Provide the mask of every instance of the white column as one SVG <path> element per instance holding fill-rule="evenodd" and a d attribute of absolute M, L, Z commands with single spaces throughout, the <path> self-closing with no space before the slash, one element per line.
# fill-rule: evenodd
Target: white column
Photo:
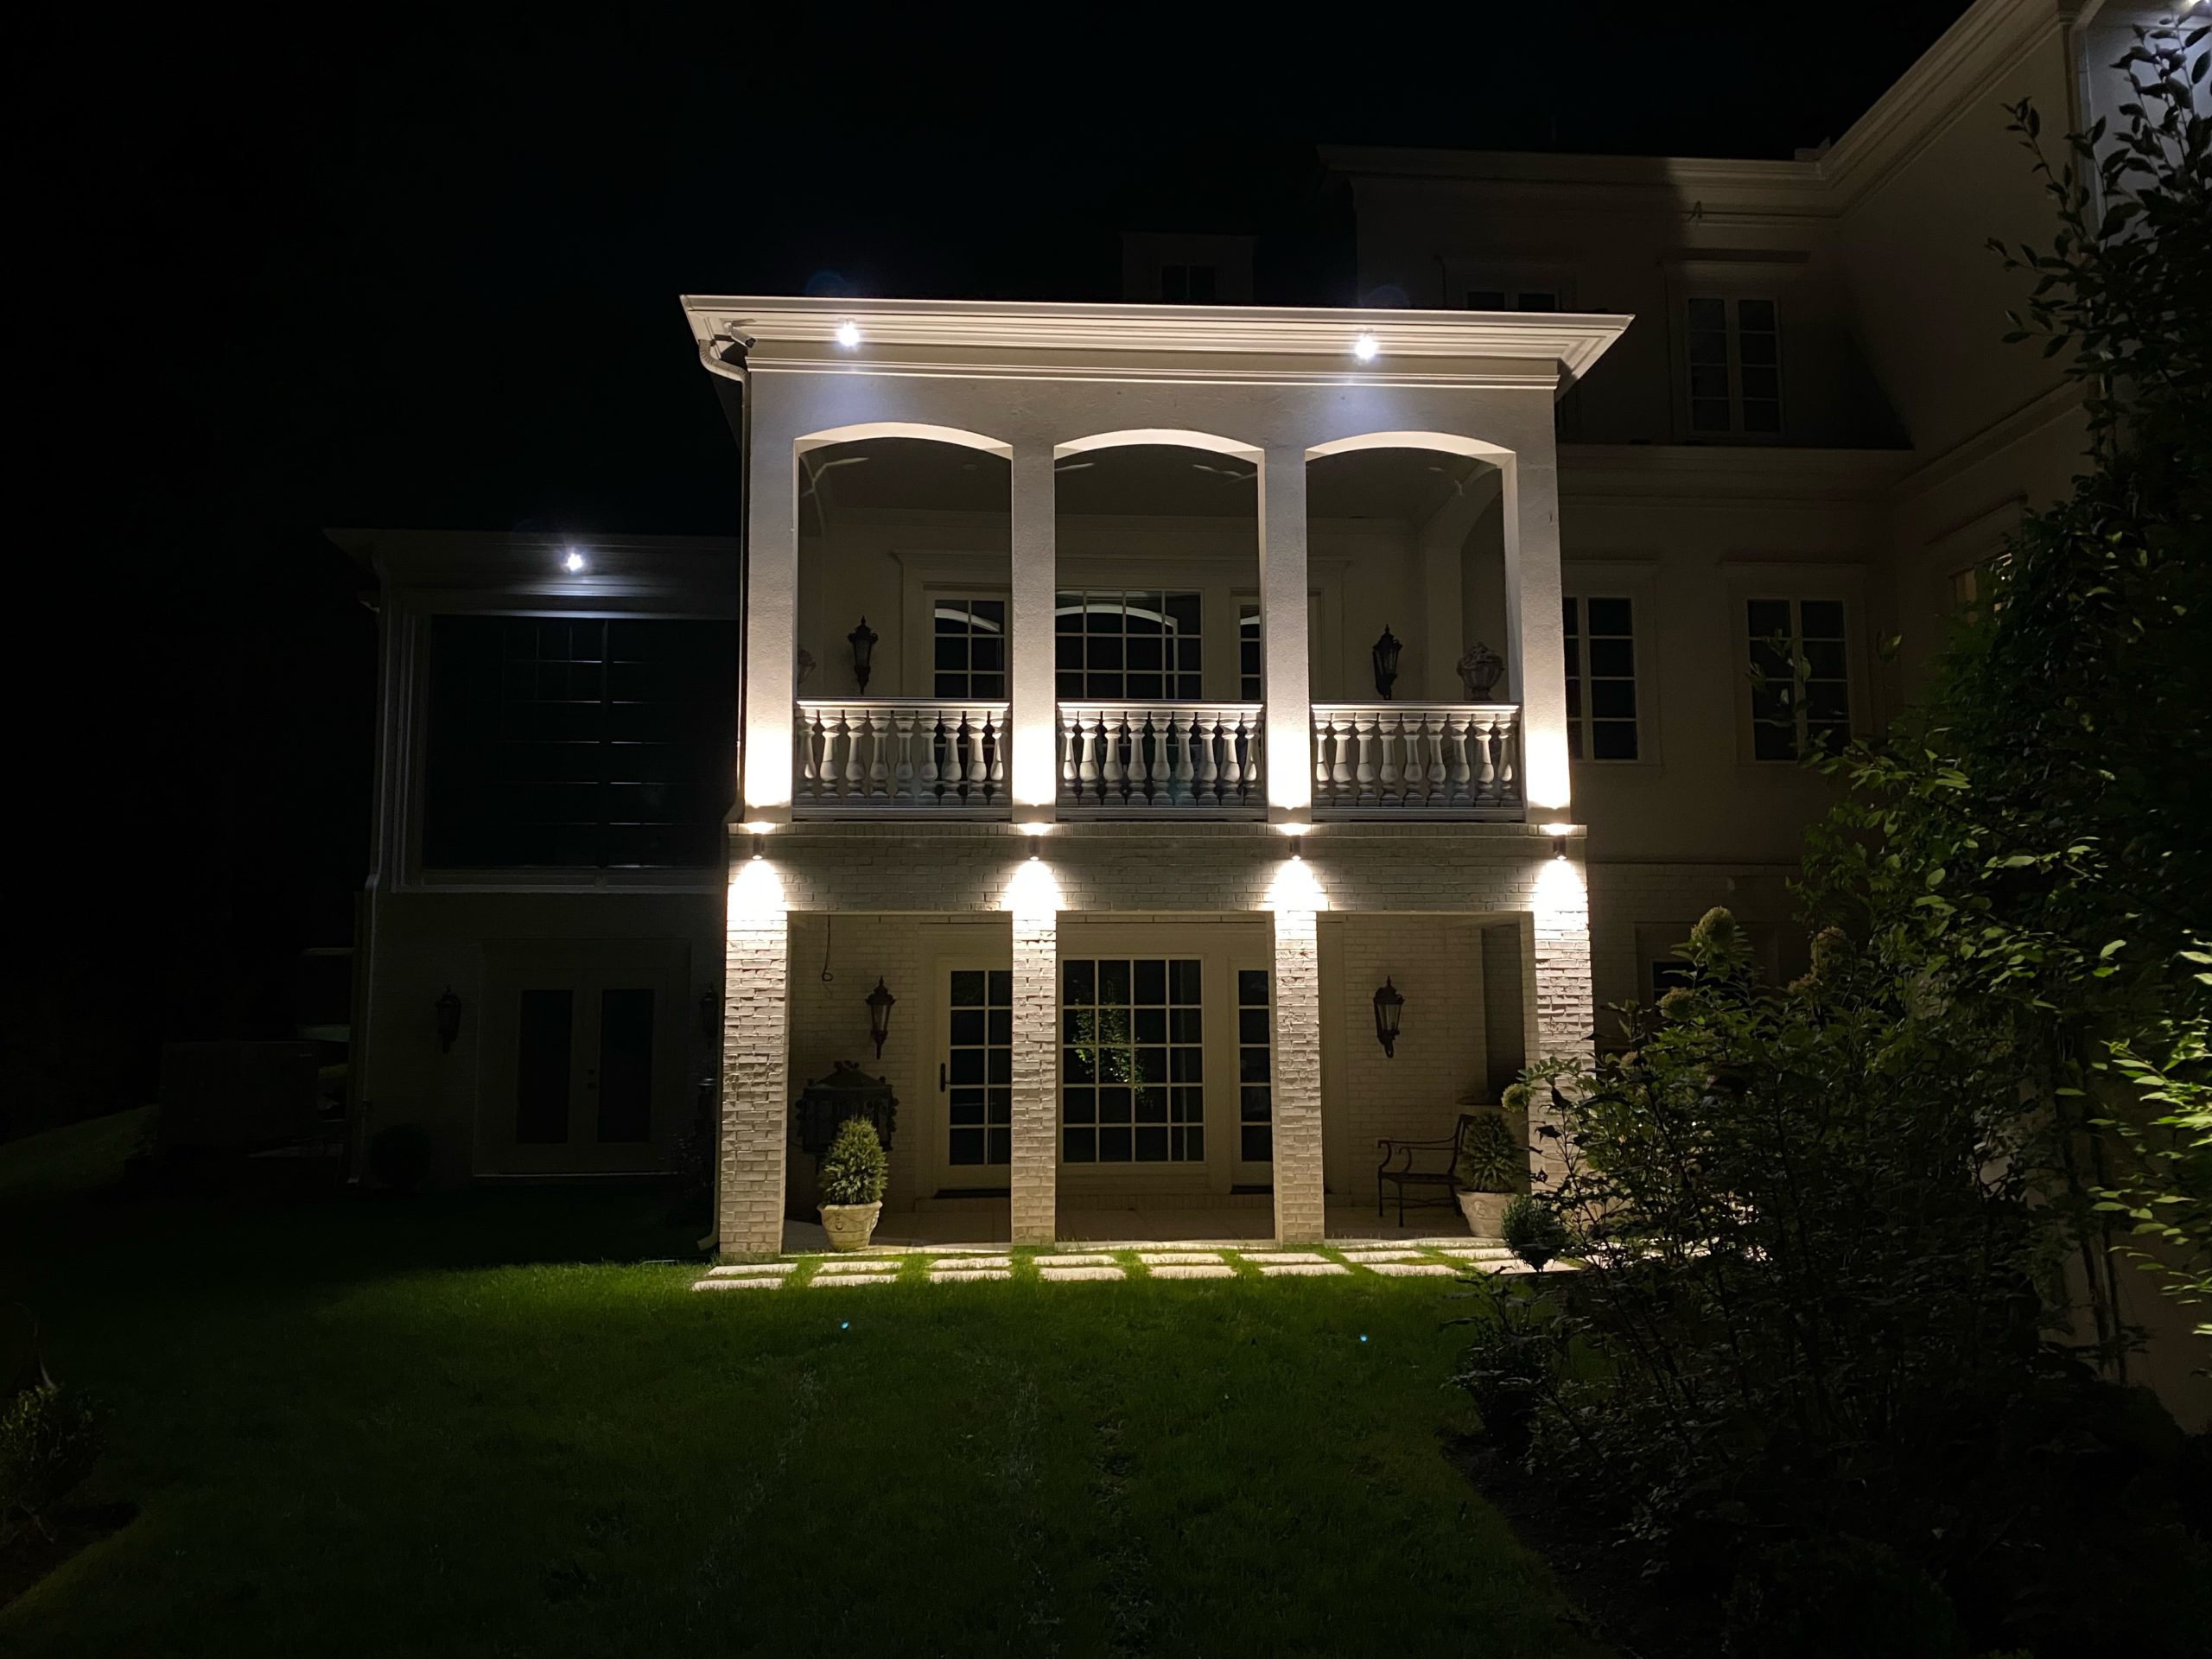
<path fill-rule="evenodd" d="M 1012 919 L 1012 1147 L 1009 1176 L 1012 1243 L 1018 1244 L 1048 1244 L 1056 1237 L 1057 1213 L 1058 1012 L 1058 1007 L 1057 915 L 1046 893 L 1017 890 Z M 1049 888 L 1049 880 L 1033 885 Z"/>
<path fill-rule="evenodd" d="M 1321 1111 L 1319 983 L 1317 912 L 1311 908 L 1285 908 L 1278 906 L 1273 912 L 1274 963 L 1274 1008 L 1272 1105 L 1275 1237 L 1278 1243 L 1319 1242 L 1325 1236 L 1324 1157 Z"/>
<path fill-rule="evenodd" d="M 720 1250 L 726 1254 L 773 1254 L 782 1250 L 788 1116 L 786 1102 L 788 942 L 786 917 L 779 874 L 765 859 L 741 859 L 733 866 L 728 900 L 721 1069 L 721 1115 L 717 1147 L 716 1224 Z"/>
<path fill-rule="evenodd" d="M 798 460 L 790 440 L 756 423 L 747 492 L 747 556 L 744 754 L 741 796 L 743 817 L 766 822 L 788 822 L 792 798 L 794 691 L 798 628 Z"/>
<path fill-rule="evenodd" d="M 1260 467 L 1259 548 L 1265 712 L 1265 783 L 1271 823 L 1310 820 L 1312 805 L 1311 708 L 1308 658 L 1308 564 L 1306 538 L 1306 465 L 1302 448 L 1278 448 L 1267 449 Z"/>
<path fill-rule="evenodd" d="M 1504 501 L 1503 543 L 1511 683 L 1522 709 L 1522 780 L 1529 821 L 1572 820 L 1566 705 L 1560 531 L 1555 450 L 1547 415 L 1533 443 L 1510 462 Z"/>
<path fill-rule="evenodd" d="M 1532 910 L 1522 931 L 1524 1049 L 1532 1060 L 1567 1058 L 1583 1068 L 1592 1063 L 1594 1017 L 1586 868 L 1578 856 L 1545 859 L 1535 873 Z M 1560 1142 L 1541 1139 L 1535 1131 L 1553 1120 L 1548 1090 L 1529 1102 L 1530 1174 L 1540 1185 L 1556 1181 L 1563 1172 Z"/>
<path fill-rule="evenodd" d="M 1059 749 L 1055 683 L 1054 615 L 1057 586 L 1053 454 L 1049 447 L 1033 444 L 1017 448 L 1012 460 L 1010 633 L 1011 637 L 1009 791 L 1016 822 L 1048 822 L 1055 817 L 1058 785 Z"/>

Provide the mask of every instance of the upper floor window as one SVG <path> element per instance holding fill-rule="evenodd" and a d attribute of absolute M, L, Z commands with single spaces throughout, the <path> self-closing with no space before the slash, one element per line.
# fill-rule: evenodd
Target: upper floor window
<path fill-rule="evenodd" d="M 1818 747 L 1840 749 L 1850 736 L 1850 700 L 1846 607 L 1839 599 L 1750 599 L 1745 610 L 1751 679 L 1752 754 L 1758 760 L 1796 760 Z"/>
<path fill-rule="evenodd" d="M 424 864 L 446 868 L 708 867 L 721 857 L 721 822 L 734 791 L 735 625 L 712 621 L 442 615 L 432 620 L 429 746 L 423 836 Z"/>
<path fill-rule="evenodd" d="M 1639 755 L 1632 601 L 1624 597 L 1569 597 L 1563 601 L 1568 743 L 1571 759 L 1634 761 Z"/>
<path fill-rule="evenodd" d="M 933 693 L 937 698 L 955 701 L 1003 701 L 1007 696 L 1006 620 L 1007 601 L 996 597 L 940 597 L 934 602 Z"/>
<path fill-rule="evenodd" d="M 1196 592 L 1084 591 L 1058 594 L 1055 633 L 1057 694 L 1062 699 L 1089 702 L 1164 700 L 1195 701 L 1202 697 L 1199 596 Z"/>
<path fill-rule="evenodd" d="M 1256 599 L 1244 599 L 1238 601 L 1239 634 L 1239 700 L 1247 702 L 1259 702 L 1264 698 L 1263 658 L 1261 605 Z"/>
<path fill-rule="evenodd" d="M 1554 312 L 1560 309 L 1560 296 L 1556 289 L 1471 289 L 1465 291 L 1465 308 L 1471 310 L 1537 312 Z"/>
<path fill-rule="evenodd" d="M 1173 263 L 1161 264 L 1160 274 L 1160 299 L 1165 302 L 1216 303 L 1219 288 L 1217 267 L 1211 264 Z"/>
<path fill-rule="evenodd" d="M 1687 302 L 1687 351 L 1689 428 L 1694 434 L 1778 435 L 1783 429 L 1777 308 L 1771 298 L 1692 297 Z"/>

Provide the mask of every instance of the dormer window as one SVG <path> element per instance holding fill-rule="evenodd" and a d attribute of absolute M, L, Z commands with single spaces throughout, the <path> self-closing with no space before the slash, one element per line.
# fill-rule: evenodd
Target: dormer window
<path fill-rule="evenodd" d="M 1476 311 L 1517 311 L 1528 313 L 1554 313 L 1561 308 L 1560 296 L 1556 289 L 1470 289 L 1465 292 L 1465 308 Z"/>
<path fill-rule="evenodd" d="M 1783 431 L 1777 305 L 1770 297 L 1690 297 L 1687 302 L 1688 399 L 1690 432 L 1695 435 L 1778 436 Z"/>

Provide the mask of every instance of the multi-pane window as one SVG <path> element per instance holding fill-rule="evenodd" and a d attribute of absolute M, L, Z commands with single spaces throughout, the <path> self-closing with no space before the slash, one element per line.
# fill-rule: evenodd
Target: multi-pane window
<path fill-rule="evenodd" d="M 1199 597 L 1196 592 L 1092 590 L 1059 593 L 1056 607 L 1057 693 L 1059 698 L 1076 701 L 1196 700 L 1201 697 Z"/>
<path fill-rule="evenodd" d="M 955 969 L 950 975 L 947 1091 L 949 1124 L 947 1160 L 952 1166 L 1007 1166 L 1011 1159 L 1011 972 L 1006 969 Z"/>
<path fill-rule="evenodd" d="M 1263 653 L 1261 606 L 1255 599 L 1238 601 L 1239 701 L 1255 702 L 1264 700 Z"/>
<path fill-rule="evenodd" d="M 1178 958 L 1068 959 L 1062 963 L 1062 1069 L 1063 1157 L 1067 1163 L 1195 1162 L 1203 1160 L 1203 1030 L 1198 960 Z"/>
<path fill-rule="evenodd" d="M 1750 664 L 1753 754 L 1759 760 L 1795 760 L 1815 747 L 1840 748 L 1851 734 L 1847 639 L 1844 602 L 1821 599 L 1753 599 L 1747 602 L 1745 614 Z"/>
<path fill-rule="evenodd" d="M 712 621 L 442 615 L 434 619 L 423 857 L 430 868 L 663 868 L 716 865 L 722 855 L 721 821 L 732 797 L 734 750 L 735 627 Z"/>
<path fill-rule="evenodd" d="M 1689 424 L 1693 433 L 1773 435 L 1782 432 L 1778 318 L 1776 302 L 1770 299 L 1697 297 L 1688 300 L 1687 352 Z"/>
<path fill-rule="evenodd" d="M 1160 298 L 1166 302 L 1213 303 L 1217 297 L 1217 270 L 1215 265 L 1177 263 L 1160 266 Z"/>
<path fill-rule="evenodd" d="M 1488 311 L 1554 312 L 1560 308 L 1559 296 L 1555 290 L 1471 289 L 1465 292 L 1465 309 Z"/>
<path fill-rule="evenodd" d="M 1639 753 L 1632 601 L 1626 597 L 1569 597 L 1563 601 L 1568 742 L 1571 757 L 1577 760 L 1635 760 Z"/>
<path fill-rule="evenodd" d="M 1267 1163 L 1272 1160 L 1271 1031 L 1270 976 L 1266 969 L 1237 969 L 1239 1083 L 1239 1159 L 1245 1163 Z"/>
<path fill-rule="evenodd" d="M 960 701 L 1001 701 L 1007 697 L 1007 601 L 1001 598 L 939 598 L 934 601 L 934 696 L 940 699 Z"/>

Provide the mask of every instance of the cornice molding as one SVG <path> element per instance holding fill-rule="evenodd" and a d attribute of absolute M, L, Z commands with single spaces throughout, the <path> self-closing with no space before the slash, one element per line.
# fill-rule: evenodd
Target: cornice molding
<path fill-rule="evenodd" d="M 1382 385 L 1566 390 L 1629 327 L 1630 316 L 1581 314 L 1496 314 L 1402 310 L 887 300 L 826 300 L 772 296 L 685 296 L 682 304 L 705 365 L 726 374 L 716 344 L 747 338 L 749 372 L 1058 380 L 1134 380 L 1196 384 Z M 1367 365 L 1351 359 L 1352 341 L 1363 334 L 1374 335 L 1380 354 Z M 861 345 L 850 350 L 837 344 L 836 331 L 849 321 L 861 330 Z"/>

